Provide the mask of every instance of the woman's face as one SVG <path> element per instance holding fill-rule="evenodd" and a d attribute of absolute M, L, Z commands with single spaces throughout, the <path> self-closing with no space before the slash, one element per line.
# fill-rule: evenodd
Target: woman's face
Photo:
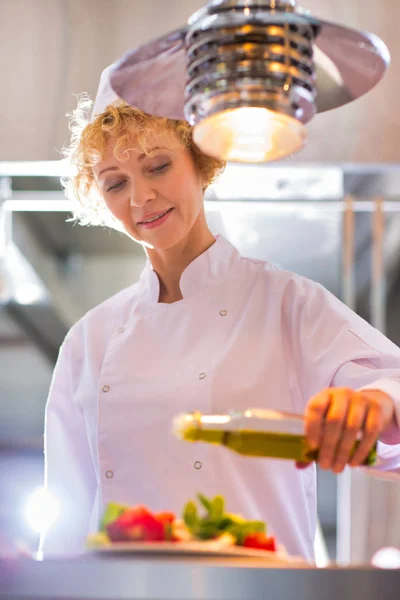
<path fill-rule="evenodd" d="M 165 133 L 148 140 L 148 146 L 151 151 L 150 155 L 144 154 L 138 142 L 134 140 L 126 148 L 119 148 L 118 155 L 126 150 L 122 161 L 114 156 L 115 140 L 110 140 L 103 160 L 94 167 L 95 180 L 108 208 L 129 236 L 148 247 L 163 250 L 174 246 L 187 236 L 201 214 L 204 210 L 202 180 L 196 169 L 189 150 L 183 146 L 175 135 Z"/>

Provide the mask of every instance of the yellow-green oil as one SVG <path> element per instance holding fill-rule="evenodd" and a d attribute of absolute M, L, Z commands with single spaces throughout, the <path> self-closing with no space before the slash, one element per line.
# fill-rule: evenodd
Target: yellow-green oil
<path fill-rule="evenodd" d="M 192 442 L 202 442 L 225 446 L 242 455 L 256 457 L 263 457 L 293 460 L 303 462 L 310 462 L 318 460 L 318 450 L 314 450 L 309 447 L 306 437 L 301 435 L 249 430 L 227 431 L 218 429 L 190 427 L 181 433 L 184 440 Z M 376 447 L 370 451 L 370 452 L 363 464 L 366 466 L 372 466 L 376 461 Z M 357 449 L 359 442 L 356 442 L 353 452 Z"/>

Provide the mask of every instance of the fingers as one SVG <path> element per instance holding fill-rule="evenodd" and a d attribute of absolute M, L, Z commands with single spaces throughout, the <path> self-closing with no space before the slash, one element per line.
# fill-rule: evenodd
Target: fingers
<path fill-rule="evenodd" d="M 322 428 L 323 434 L 320 446 L 318 461 L 322 469 L 328 469 L 332 468 L 336 459 L 336 451 L 346 425 L 346 421 L 351 397 L 351 391 L 345 388 L 338 388 L 332 393 L 330 405 L 326 415 L 324 423 L 322 423 Z"/>
<path fill-rule="evenodd" d="M 315 449 L 319 448 L 322 439 L 323 427 L 323 422 L 330 405 L 331 399 L 331 395 L 330 390 L 325 390 L 313 397 L 307 405 L 305 413 L 305 432 L 310 448 Z"/>
<path fill-rule="evenodd" d="M 360 443 L 356 451 L 350 461 L 350 466 L 358 466 L 362 464 L 368 456 L 369 452 L 377 440 L 379 435 L 383 428 L 383 416 L 380 407 L 374 404 L 370 404 L 369 406 L 363 431 L 363 435 Z"/>
<path fill-rule="evenodd" d="M 305 433 L 311 449 L 318 449 L 318 462 L 322 469 L 332 469 L 336 473 L 342 472 L 346 464 L 357 466 L 364 464 L 370 452 L 375 445 L 379 437 L 393 421 L 394 409 L 393 399 L 385 393 L 379 390 L 367 390 L 358 392 L 345 388 L 330 388 L 313 397 L 307 405 L 305 413 Z M 362 437 L 355 451 L 354 450 L 361 431 Z M 303 463 L 297 463 L 297 468 L 305 468 Z"/>
<path fill-rule="evenodd" d="M 333 469 L 335 473 L 341 473 L 344 469 L 346 465 L 350 460 L 359 433 L 362 429 L 366 418 L 368 406 L 365 398 L 359 393 L 354 393 L 350 402 L 344 430 L 337 448 Z"/>

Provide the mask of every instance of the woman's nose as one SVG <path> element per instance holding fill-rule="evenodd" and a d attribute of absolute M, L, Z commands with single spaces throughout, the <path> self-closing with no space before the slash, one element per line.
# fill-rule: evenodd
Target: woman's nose
<path fill-rule="evenodd" d="M 138 207 L 142 207 L 148 202 L 156 198 L 156 193 L 154 189 L 150 186 L 148 182 L 137 182 L 134 184 L 132 184 L 130 192 L 130 206 Z"/>

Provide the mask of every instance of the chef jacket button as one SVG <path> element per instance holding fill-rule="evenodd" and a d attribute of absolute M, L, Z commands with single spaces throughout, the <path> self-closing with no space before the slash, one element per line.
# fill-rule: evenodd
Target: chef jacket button
<path fill-rule="evenodd" d="M 124 332 L 125 331 L 125 327 L 121 327 L 118 329 L 118 333 L 120 333 L 120 334 Z"/>
<path fill-rule="evenodd" d="M 194 468 L 197 470 L 201 469 L 202 467 L 202 463 L 200 461 L 196 461 L 194 464 Z"/>
<path fill-rule="evenodd" d="M 226 312 L 228 311 L 224 309 L 222 310 L 221 310 L 219 314 L 222 316 L 226 316 L 228 313 Z"/>
<path fill-rule="evenodd" d="M 112 470 L 108 470 L 107 472 L 106 470 L 106 474 L 105 472 L 107 478 L 110 479 L 112 478 L 114 474 Z"/>
<path fill-rule="evenodd" d="M 199 379 L 205 379 L 206 377 L 206 373 L 202 372 L 204 373 L 200 373 L 199 375 Z"/>
<path fill-rule="evenodd" d="M 102 388 L 102 391 L 105 393 L 109 391 L 110 390 L 110 386 L 106 385 L 105 384 Z"/>

